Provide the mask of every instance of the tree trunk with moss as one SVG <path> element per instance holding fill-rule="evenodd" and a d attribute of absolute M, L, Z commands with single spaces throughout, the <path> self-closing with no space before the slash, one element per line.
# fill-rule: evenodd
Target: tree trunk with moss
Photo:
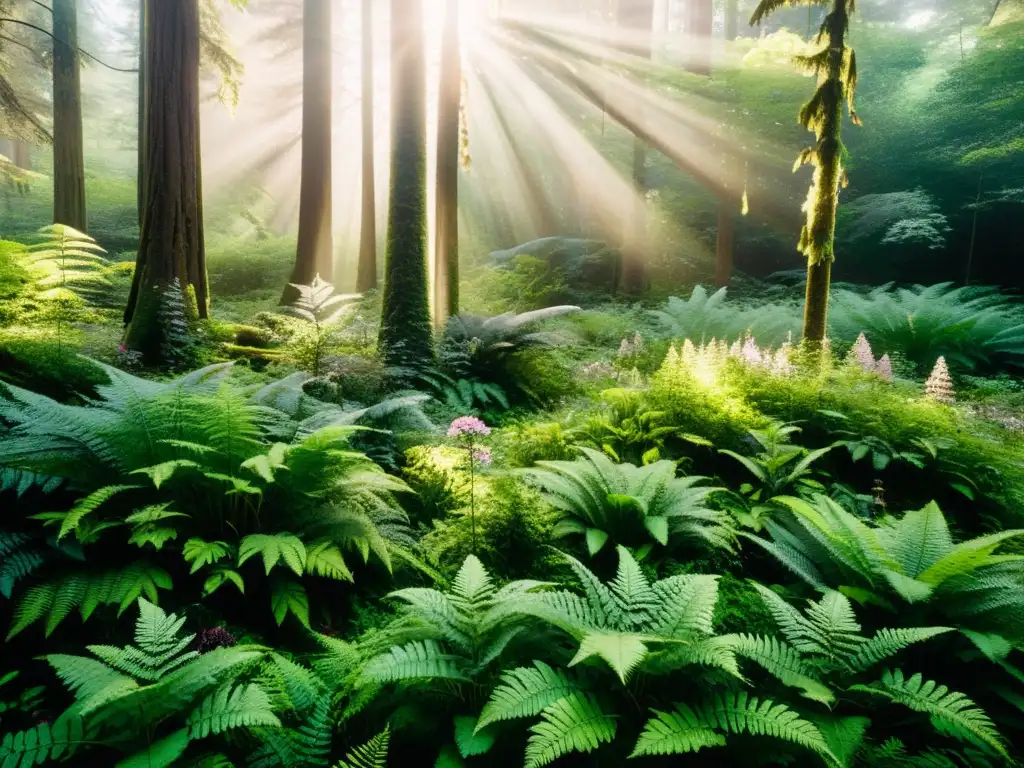
<path fill-rule="evenodd" d="M 624 293 L 635 296 L 646 288 L 646 254 L 648 245 L 647 234 L 646 176 L 645 172 L 647 145 L 643 138 L 635 135 L 633 142 L 633 171 L 632 176 L 634 193 L 633 210 L 627 213 L 626 218 L 619 285 Z M 630 35 L 624 49 L 629 53 L 646 58 L 652 58 L 652 37 L 654 22 L 654 0 L 619 0 L 617 15 L 618 26 Z"/>
<path fill-rule="evenodd" d="M 816 41 L 824 46 L 819 53 L 800 58 L 799 62 L 818 77 L 818 89 L 799 114 L 799 122 L 815 135 L 815 145 L 802 151 L 795 167 L 808 164 L 814 167 L 813 181 L 803 208 L 806 218 L 798 248 L 807 257 L 808 266 L 803 327 L 803 341 L 813 348 L 820 348 L 826 337 L 831 271 L 834 258 L 834 238 L 839 190 L 847 182 L 842 163 L 843 146 L 841 136 L 844 101 L 855 125 L 861 124 L 853 107 L 857 78 L 855 53 L 845 45 L 854 0 L 834 0 L 819 30 Z M 762 0 L 751 20 L 751 24 L 758 24 L 770 13 L 785 5 L 785 0 Z"/>
<path fill-rule="evenodd" d="M 303 96 L 299 228 L 295 263 L 290 280 L 291 284 L 310 285 L 318 274 L 325 281 L 333 280 L 332 187 L 332 99 L 331 0 L 303 0 Z M 298 297 L 298 290 L 288 284 L 282 293 L 281 304 L 290 304 Z"/>
<path fill-rule="evenodd" d="M 458 184 L 460 149 L 460 113 L 462 78 L 459 26 L 459 0 L 447 0 L 442 43 L 439 91 L 436 160 L 435 238 L 434 261 L 434 291 L 433 314 L 435 328 L 442 329 L 449 317 L 458 314 L 459 295 L 458 204 Z"/>
<path fill-rule="evenodd" d="M 137 215 L 140 228 L 144 208 L 145 176 L 145 161 L 146 111 L 146 83 L 147 79 L 145 42 L 147 37 L 146 8 L 148 4 L 146 0 L 139 0 L 139 32 L 138 89 L 137 106 L 138 110 L 137 139 Z"/>
<path fill-rule="evenodd" d="M 423 15 L 421 0 L 391 0 L 391 155 L 389 204 L 382 318 L 378 344 L 387 364 L 394 365 L 422 364 L 432 358 L 431 322 L 428 289 L 426 194 L 426 111 Z"/>
<path fill-rule="evenodd" d="M 358 292 L 368 291 L 377 287 L 377 247 L 374 116 L 373 8 L 373 0 L 362 0 L 361 15 L 361 121 L 362 153 L 361 157 L 362 185 L 360 239 L 360 246 L 356 286 Z"/>
<path fill-rule="evenodd" d="M 127 347 L 141 352 L 147 364 L 161 364 L 160 351 L 167 339 L 165 307 L 170 288 L 177 279 L 188 317 L 208 318 L 208 290 L 202 212 L 199 112 L 199 13 L 197 0 L 146 0 L 147 36 L 144 47 L 146 58 L 145 174 L 139 251 L 125 318 Z"/>
<path fill-rule="evenodd" d="M 52 0 L 53 40 L 53 170 L 54 188 L 53 221 L 86 232 L 87 226 L 80 71 L 78 49 L 77 0 Z"/>

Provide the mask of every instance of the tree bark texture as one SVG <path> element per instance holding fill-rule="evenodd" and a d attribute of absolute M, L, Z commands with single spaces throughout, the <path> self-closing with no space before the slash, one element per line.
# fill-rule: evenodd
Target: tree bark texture
<path fill-rule="evenodd" d="M 139 249 L 132 287 L 125 313 L 127 347 L 141 352 L 148 363 L 159 363 L 158 355 L 166 334 L 161 309 L 169 285 L 178 279 L 189 316 L 208 317 L 208 290 L 202 212 L 199 112 L 199 58 L 200 44 L 198 0 L 146 0 L 146 115 L 144 200 Z"/>
<path fill-rule="evenodd" d="M 53 157 L 54 191 L 53 222 L 67 225 L 83 232 L 87 231 L 80 69 L 78 55 L 77 0 L 52 0 L 53 28 L 53 93 L 54 105 Z"/>
<path fill-rule="evenodd" d="M 426 192 L 426 110 L 424 32 L 421 0 L 391 0 L 391 150 L 389 208 L 382 318 L 379 346 L 388 365 L 403 365 L 424 363 L 432 358 L 427 249 Z"/>
<path fill-rule="evenodd" d="M 458 201 L 460 142 L 460 111 L 462 79 L 459 26 L 459 0 L 447 0 L 442 42 L 437 127 L 434 271 L 434 293 L 433 312 L 435 328 L 442 329 L 450 316 L 458 314 L 459 265 L 458 236 Z"/>
<path fill-rule="evenodd" d="M 137 205 L 139 224 L 141 229 L 142 215 L 145 205 L 144 197 L 145 187 L 145 166 L 146 150 L 145 146 L 146 128 L 146 115 L 147 111 L 146 100 L 147 65 L 146 59 L 147 17 L 146 9 L 148 4 L 147 0 L 139 0 L 139 26 L 138 103 L 137 148 Z"/>
<path fill-rule="evenodd" d="M 847 0 L 835 0 L 835 6 L 825 23 L 827 28 L 828 62 L 819 90 L 821 101 L 816 138 L 813 185 L 805 207 L 808 219 L 801 236 L 800 249 L 808 258 L 808 272 L 803 330 L 803 340 L 816 348 L 826 339 L 831 267 L 834 257 L 835 229 L 839 191 L 843 176 L 841 153 L 842 110 L 846 97 L 843 79 L 846 26 L 848 22 Z"/>
<path fill-rule="evenodd" d="M 699 75 L 710 76 L 711 72 L 711 56 L 712 50 L 711 41 L 713 26 L 713 0 L 686 0 L 685 31 L 691 50 L 687 57 L 688 63 L 687 70 Z"/>
<path fill-rule="evenodd" d="M 373 6 L 373 0 L 362 0 L 361 15 L 362 22 L 361 39 L 361 85 L 362 101 L 361 105 L 362 171 L 360 246 L 356 287 L 358 293 L 377 288 L 377 247 L 374 116 Z"/>
<path fill-rule="evenodd" d="M 300 206 L 296 260 L 289 283 L 309 286 L 317 275 L 327 281 L 333 280 L 332 161 L 332 101 L 331 0 L 303 0 L 303 89 Z M 289 304 L 299 295 L 297 290 L 288 284 L 282 295 L 281 304 Z"/>

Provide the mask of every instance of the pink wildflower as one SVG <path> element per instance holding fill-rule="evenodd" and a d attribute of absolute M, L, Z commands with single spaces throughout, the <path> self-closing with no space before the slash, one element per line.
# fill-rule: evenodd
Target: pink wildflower
<path fill-rule="evenodd" d="M 478 435 L 486 436 L 490 434 L 491 430 L 483 421 L 476 417 L 472 416 L 464 416 L 455 419 L 450 425 L 446 435 L 449 437 L 454 437 Z"/>
<path fill-rule="evenodd" d="M 493 461 L 491 452 L 488 448 L 478 447 L 473 449 L 472 457 L 474 462 L 486 466 L 492 465 Z"/>

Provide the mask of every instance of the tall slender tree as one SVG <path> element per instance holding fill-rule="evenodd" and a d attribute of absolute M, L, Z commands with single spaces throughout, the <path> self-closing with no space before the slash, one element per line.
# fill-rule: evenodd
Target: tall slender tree
<path fill-rule="evenodd" d="M 423 13 L 421 0 L 391 0 L 391 154 L 389 204 L 382 316 L 379 345 L 386 362 L 393 364 L 420 363 L 430 359 L 432 354 L 427 253 L 426 188 L 426 109 Z"/>
<path fill-rule="evenodd" d="M 197 0 L 145 0 L 146 26 L 145 55 L 146 133 L 144 140 L 146 154 L 140 241 L 132 287 L 125 313 L 127 347 L 141 352 L 147 362 L 158 363 L 168 333 L 163 310 L 174 285 L 179 286 L 189 316 L 208 317 L 208 288 L 202 214 L 199 102 L 200 16 Z"/>
<path fill-rule="evenodd" d="M 137 99 L 138 111 L 137 154 L 137 207 L 140 228 L 144 204 L 146 151 L 145 147 L 146 125 L 145 121 L 147 112 L 146 97 L 146 79 L 147 75 L 145 46 L 147 35 L 147 20 L 146 9 L 148 4 L 147 0 L 139 0 L 138 74 L 138 95 Z"/>
<path fill-rule="evenodd" d="M 460 110 L 462 82 L 459 24 L 459 0 L 447 0 L 442 41 L 438 110 L 436 166 L 434 277 L 434 294 L 433 311 L 435 328 L 443 328 L 449 317 L 458 313 L 459 298 L 458 203 L 460 144 Z"/>
<path fill-rule="evenodd" d="M 284 288 L 281 304 L 291 303 L 299 295 L 292 284 L 310 285 L 317 274 L 329 282 L 333 277 L 332 164 L 332 99 L 331 0 L 303 0 L 303 92 L 301 170 L 299 225 L 296 258 L 289 285 Z"/>
<path fill-rule="evenodd" d="M 689 61 L 688 69 L 694 73 L 707 76 L 711 75 L 711 59 L 712 49 L 711 40 L 713 28 L 713 0 L 686 0 L 685 17 L 685 31 L 691 50 L 688 57 Z"/>
<path fill-rule="evenodd" d="M 83 232 L 87 230 L 82 110 L 78 40 L 77 0 L 52 0 L 53 31 L 53 169 L 54 189 L 53 222 L 70 226 Z"/>
<path fill-rule="evenodd" d="M 803 106 L 799 116 L 799 123 L 815 135 L 816 144 L 800 152 L 795 168 L 807 164 L 814 168 L 812 184 L 803 207 L 806 217 L 797 248 L 807 257 L 808 265 L 803 326 L 803 340 L 812 347 L 820 347 L 826 336 L 831 270 L 834 259 L 834 234 L 840 187 L 846 185 L 846 174 L 842 164 L 843 144 L 841 138 L 844 101 L 855 125 L 861 125 L 853 105 L 857 80 L 857 65 L 854 51 L 846 45 L 851 15 L 855 6 L 855 0 L 819 0 L 816 4 L 829 6 L 830 10 L 819 28 L 816 41 L 824 46 L 819 53 L 798 58 L 798 62 L 817 77 L 818 87 L 811 99 Z M 786 0 L 762 0 L 751 19 L 751 24 L 758 24 L 771 13 L 790 3 Z"/>
<path fill-rule="evenodd" d="M 362 184 L 360 246 L 356 288 L 360 293 L 377 287 L 377 248 L 374 114 L 373 0 L 362 0 L 361 13 L 361 94 Z"/>
<path fill-rule="evenodd" d="M 636 294 L 644 289 L 646 281 L 645 255 L 647 240 L 646 176 L 645 172 L 647 145 L 642 137 L 634 134 L 632 171 L 634 191 L 634 208 L 626 217 L 626 228 L 622 258 L 620 286 L 626 294 Z M 626 50 L 634 54 L 648 59 L 652 56 L 652 37 L 654 21 L 654 0 L 619 0 L 617 15 L 618 26 L 629 35 Z"/>
<path fill-rule="evenodd" d="M 725 0 L 724 11 L 724 36 L 727 41 L 735 40 L 738 36 L 739 8 L 739 0 Z"/>

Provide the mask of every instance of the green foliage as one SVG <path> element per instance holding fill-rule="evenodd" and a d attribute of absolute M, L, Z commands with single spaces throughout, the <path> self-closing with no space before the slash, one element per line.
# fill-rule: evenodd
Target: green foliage
<path fill-rule="evenodd" d="M 761 345 L 779 345 L 800 329 L 799 306 L 794 303 L 769 304 L 748 308 L 738 307 L 734 303 L 727 303 L 727 288 L 720 288 L 711 294 L 700 284 L 693 288 L 689 299 L 670 297 L 662 309 L 652 311 L 650 315 L 672 339 L 690 339 L 696 342 L 706 343 L 713 339 L 732 341 L 749 333 Z"/>
<path fill-rule="evenodd" d="M 75 703 L 51 725 L 43 724 L 28 732 L 5 736 L 1 749 L 8 765 L 26 765 L 58 757 L 66 750 L 82 744 L 111 746 L 129 754 L 119 765 L 169 766 L 177 762 L 191 742 L 240 728 L 280 726 L 267 693 L 256 683 L 238 683 L 238 679 L 265 653 L 259 645 L 219 648 L 201 655 L 187 649 L 194 638 L 180 633 L 185 619 L 165 612 L 142 598 L 135 634 L 137 646 L 88 646 L 95 658 L 55 654 L 45 657 L 75 698 Z"/>
<path fill-rule="evenodd" d="M 321 376 L 328 337 L 332 329 L 350 309 L 349 303 L 359 297 L 355 294 L 335 294 L 335 287 L 316 275 L 310 286 L 290 284 L 299 294 L 287 311 L 307 322 L 311 327 L 309 342 L 300 343 L 300 355 L 308 366 L 314 376 Z"/>
<path fill-rule="evenodd" d="M 372 553 L 389 568 L 391 547 L 412 544 L 405 517 L 392 496 L 408 488 L 348 444 L 351 436 L 360 429 L 351 422 L 381 418 L 416 406 L 415 398 L 355 411 L 327 407 L 306 416 L 306 399 L 287 386 L 268 385 L 251 394 L 226 379 L 230 367 L 215 365 L 169 382 L 147 381 L 104 366 L 112 382 L 98 387 L 100 399 L 86 406 L 63 405 L 23 389 L 10 386 L 8 399 L 0 403 L 0 415 L 10 426 L 0 450 L 0 466 L 34 474 L 44 486 L 58 477 L 83 496 L 69 509 L 36 516 L 63 538 L 73 536 L 86 547 L 120 540 L 162 558 L 184 557 L 207 595 L 230 581 L 243 590 L 247 560 L 259 553 L 265 575 L 281 561 L 299 576 L 351 580 L 348 549 L 365 562 Z M 85 600 L 90 575 L 74 571 L 38 587 L 31 606 L 19 611 L 18 630 L 47 614 L 49 631 L 76 605 L 84 605 L 83 618 L 91 614 L 95 602 L 130 604 L 144 587 L 154 601 L 156 586 L 170 587 L 165 572 L 162 578 L 125 589 L 103 588 L 101 597 Z M 300 585 L 274 583 L 272 602 L 279 623 L 288 612 L 305 617 L 306 596 Z M 40 600 L 61 594 L 60 611 L 41 611 Z M 195 493 L 208 502 L 204 514 L 194 514 Z"/>
<path fill-rule="evenodd" d="M 386 727 L 383 731 L 364 744 L 357 747 L 349 753 L 346 759 L 337 764 L 336 768 L 386 768 L 390 739 L 390 731 Z"/>
<path fill-rule="evenodd" d="M 655 545 L 668 546 L 681 540 L 692 539 L 720 547 L 730 548 L 732 532 L 727 515 L 706 506 L 707 498 L 716 489 L 698 486 L 705 478 L 697 476 L 677 478 L 675 462 L 664 460 L 642 467 L 629 464 L 616 464 L 604 454 L 589 448 L 582 448 L 583 457 L 572 462 L 538 462 L 536 468 L 523 471 L 525 475 L 542 488 L 546 499 L 565 515 L 555 527 L 554 536 L 584 535 L 589 555 L 596 555 L 608 543 L 638 548 L 645 553 Z"/>
<path fill-rule="evenodd" d="M 952 364 L 964 371 L 1019 365 L 1024 356 L 1024 315 L 1014 308 L 1006 296 L 993 289 L 954 287 L 949 283 L 895 290 L 889 283 L 864 294 L 838 290 L 832 300 L 831 325 L 834 335 L 850 342 L 863 331 L 876 353 L 898 354 L 914 364 L 919 375 L 924 376 L 930 371 L 938 357 L 943 356 Z"/>

